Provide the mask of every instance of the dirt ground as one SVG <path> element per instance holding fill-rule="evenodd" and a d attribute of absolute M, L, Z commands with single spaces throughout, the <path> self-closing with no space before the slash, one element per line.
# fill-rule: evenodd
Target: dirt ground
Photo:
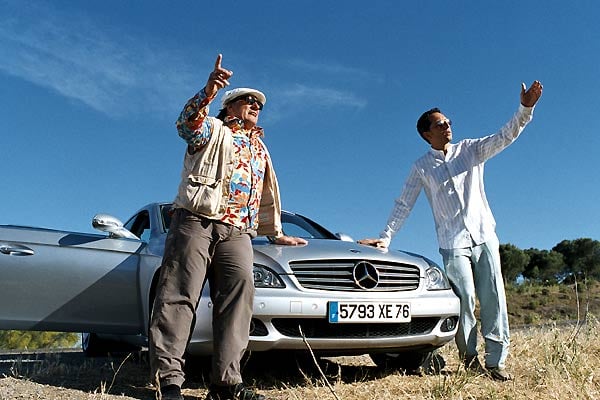
<path fill-rule="evenodd" d="M 87 358 L 80 352 L 66 351 L 64 352 L 17 354 L 0 356 L 0 400 L 19 399 L 65 399 L 69 400 L 90 399 L 110 399 L 114 398 L 125 399 L 154 399 L 154 393 L 149 383 L 147 367 L 143 359 L 138 356 L 123 356 L 112 358 Z"/>
<path fill-rule="evenodd" d="M 156 393 L 150 382 L 147 354 L 141 353 L 111 358 L 87 358 L 80 352 L 70 352 L 0 355 L 0 400 L 25 399 L 51 399 L 72 400 L 95 399 L 156 399 Z M 278 355 L 276 359 L 270 357 L 254 356 L 247 360 L 244 369 L 244 376 L 247 384 L 260 383 L 260 392 L 272 398 L 290 398 L 280 390 L 304 385 L 311 376 L 318 380 L 322 376 L 311 359 L 307 357 L 303 359 Z M 367 355 L 360 357 L 343 357 L 327 360 L 320 363 L 324 374 L 340 375 L 343 367 L 345 376 L 359 376 L 362 380 L 366 374 L 374 373 L 378 370 Z M 188 362 L 186 370 L 187 379 L 182 392 L 186 399 L 205 399 L 208 376 L 208 359 L 195 359 Z"/>

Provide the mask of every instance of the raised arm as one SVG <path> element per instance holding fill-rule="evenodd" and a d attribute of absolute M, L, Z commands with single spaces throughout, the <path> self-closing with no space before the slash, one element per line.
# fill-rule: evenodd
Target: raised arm
<path fill-rule="evenodd" d="M 190 146 L 195 147 L 201 146 L 207 142 L 212 130 L 210 124 L 206 120 L 209 110 L 208 106 L 215 97 L 219 90 L 229 85 L 229 78 L 233 75 L 232 71 L 226 69 L 221 66 L 222 56 L 220 53 L 216 59 L 213 71 L 209 75 L 205 87 L 187 102 L 182 111 L 176 123 L 179 136 L 185 140 Z"/>
<path fill-rule="evenodd" d="M 494 134 L 472 141 L 477 147 L 477 152 L 480 163 L 487 160 L 499 153 L 515 141 L 522 132 L 527 124 L 532 120 L 534 107 L 541 96 L 543 87 L 540 82 L 535 80 L 527 91 L 524 83 L 521 84 L 520 100 L 521 104 L 518 110 L 508 122 L 498 131 Z"/>

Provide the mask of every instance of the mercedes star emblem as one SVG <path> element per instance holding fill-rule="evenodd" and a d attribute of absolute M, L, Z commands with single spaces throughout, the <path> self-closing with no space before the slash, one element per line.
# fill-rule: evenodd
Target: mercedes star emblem
<path fill-rule="evenodd" d="M 366 290 L 374 289 L 378 285 L 379 281 L 379 275 L 378 271 L 374 265 L 368 262 L 364 261 L 360 261 L 355 264 L 353 270 L 353 275 L 354 281 L 359 288 Z"/>

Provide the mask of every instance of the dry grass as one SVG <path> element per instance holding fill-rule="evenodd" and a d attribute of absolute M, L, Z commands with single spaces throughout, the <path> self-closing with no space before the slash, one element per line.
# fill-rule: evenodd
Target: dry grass
<path fill-rule="evenodd" d="M 597 334 L 599 323 L 595 321 L 581 327 L 546 327 L 518 331 L 513 333 L 509 368 L 515 379 L 506 383 L 496 382 L 485 376 L 476 376 L 459 367 L 456 349 L 453 345 L 444 347 L 440 352 L 448 363 L 440 375 L 406 376 L 393 371 L 382 372 L 365 362 L 362 367 L 362 379 L 353 366 L 340 365 L 338 376 L 328 378 L 335 391 L 335 397 L 324 383 L 324 377 L 306 377 L 302 384 L 264 391 L 272 399 L 344 399 L 348 400 L 393 399 L 539 399 L 600 399 L 600 339 Z M 200 395 L 197 391 L 190 390 L 189 394 Z"/>
<path fill-rule="evenodd" d="M 493 381 L 485 376 L 477 376 L 466 372 L 459 365 L 454 345 L 445 346 L 440 352 L 447 364 L 442 373 L 435 375 L 404 375 L 399 372 L 379 369 L 366 357 L 345 357 L 321 360 L 322 375 L 309 360 L 299 365 L 281 357 L 266 358 L 261 356 L 252 357 L 243 371 L 247 381 L 272 400 L 318 400 L 445 399 L 600 399 L 600 339 L 597 334 L 600 325 L 596 319 L 583 326 L 551 326 L 513 331 L 508 368 L 516 379 L 506 383 Z M 28 371 L 22 368 L 16 376 L 0 379 L 0 400 L 33 398 L 40 399 L 153 399 L 155 394 L 149 384 L 147 363 L 131 356 L 124 363 L 122 359 L 89 361 L 85 360 L 65 365 L 66 361 L 55 360 L 40 364 Z M 205 398 L 207 374 L 206 366 L 190 369 L 184 391 L 186 400 Z"/>

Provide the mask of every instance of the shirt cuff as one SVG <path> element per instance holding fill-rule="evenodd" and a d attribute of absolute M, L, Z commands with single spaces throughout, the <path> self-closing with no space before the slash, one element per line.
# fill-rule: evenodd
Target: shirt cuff
<path fill-rule="evenodd" d="M 385 246 L 385 247 L 389 247 L 389 246 L 391 242 L 391 238 L 386 236 L 383 234 L 379 236 L 381 237 L 380 238 Z"/>
<path fill-rule="evenodd" d="M 519 103 L 519 107 L 518 111 L 521 113 L 528 113 L 526 112 L 532 113 L 535 107 L 535 105 L 531 107 L 527 107 L 525 106 L 521 103 Z"/>
<path fill-rule="evenodd" d="M 204 86 L 197 94 L 198 98 L 198 102 L 200 106 L 200 107 L 205 106 L 206 106 L 212 102 L 216 96 L 216 94 L 211 97 L 207 96 Z"/>

